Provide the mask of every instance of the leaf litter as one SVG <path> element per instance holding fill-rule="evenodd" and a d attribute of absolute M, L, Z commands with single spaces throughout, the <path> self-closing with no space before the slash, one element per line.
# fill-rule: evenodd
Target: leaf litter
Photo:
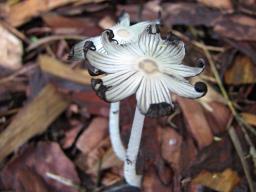
<path fill-rule="evenodd" d="M 205 98 L 194 101 L 175 96 L 175 110 L 171 116 L 154 120 L 147 119 L 144 129 L 137 171 L 144 174 L 142 191 L 149 192 L 185 191 L 195 192 L 212 190 L 225 192 L 238 191 L 255 191 L 256 166 L 255 162 L 256 112 L 255 80 L 256 66 L 255 34 L 256 30 L 255 7 L 251 0 L 234 2 L 229 0 L 206 1 L 200 0 L 191 2 L 179 0 L 174 2 L 160 1 L 144 1 L 140 3 L 133 1 L 119 1 L 113 2 L 101 0 L 73 0 L 43 1 L 30 0 L 26 1 L 4 1 L 0 3 L 1 16 L 0 31 L 0 69 L 0 162 L 0 190 L 37 192 L 52 191 L 124 191 L 128 189 L 123 180 L 122 163 L 115 156 L 111 147 L 108 131 L 108 113 L 109 105 L 97 97 L 90 87 L 90 79 L 86 69 L 86 62 L 77 63 L 68 61 L 67 57 L 71 48 L 79 39 L 99 35 L 102 31 L 115 23 L 123 9 L 130 14 L 133 23 L 143 20 L 161 19 L 165 27 L 161 32 L 166 33 L 171 32 L 188 44 L 188 57 L 185 64 L 192 64 L 195 56 L 200 55 L 208 61 L 206 71 L 198 78 L 207 83 L 209 91 Z M 122 103 L 120 124 L 123 143 L 127 145 L 135 104 L 133 96 Z"/>

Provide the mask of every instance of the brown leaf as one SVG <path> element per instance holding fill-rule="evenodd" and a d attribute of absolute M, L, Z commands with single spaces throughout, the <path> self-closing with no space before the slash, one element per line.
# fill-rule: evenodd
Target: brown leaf
<path fill-rule="evenodd" d="M 69 67 L 56 59 L 48 56 L 46 55 L 40 55 L 38 61 L 40 66 L 43 71 L 61 78 L 78 83 L 87 85 L 90 84 L 91 78 L 88 73 L 87 70 L 75 69 L 74 70 Z"/>
<path fill-rule="evenodd" d="M 232 1 L 230 0 L 199 0 L 197 1 L 209 7 L 220 9 L 224 9 L 227 10 L 232 11 L 233 7 L 232 5 Z"/>
<path fill-rule="evenodd" d="M 77 192 L 77 190 L 71 187 L 62 184 L 57 181 L 51 179 L 46 176 L 47 172 L 69 179 L 75 183 L 79 185 L 80 181 L 73 164 L 65 155 L 57 143 L 49 142 L 41 142 L 34 146 L 29 146 L 22 154 L 11 161 L 7 163 L 4 169 L 1 173 L 1 178 L 4 183 L 4 185 L 7 189 L 11 189 L 15 187 L 20 184 L 30 185 L 33 180 L 26 180 L 30 178 L 29 177 L 21 179 L 18 173 L 20 170 L 24 169 L 25 166 L 32 170 L 43 179 L 46 184 L 51 188 L 57 191 L 68 192 Z M 26 188 L 30 188 L 27 185 Z"/>
<path fill-rule="evenodd" d="M 16 174 L 18 185 L 17 185 L 18 187 L 16 188 L 17 192 L 24 192 L 22 191 L 31 192 L 48 192 L 49 190 L 44 181 L 41 177 L 30 168 L 26 167 L 19 169 Z"/>
<path fill-rule="evenodd" d="M 179 172 L 181 169 L 181 163 L 180 165 L 181 157 L 181 152 L 182 148 L 181 147 L 183 139 L 182 138 L 174 129 L 168 128 L 164 128 L 166 129 L 160 129 L 161 133 L 161 152 L 163 159 L 167 161 L 173 168 Z"/>
<path fill-rule="evenodd" d="M 239 41 L 256 41 L 256 35 L 255 37 L 256 31 L 256 19 L 254 19 L 254 18 L 242 15 L 232 15 L 230 16 L 225 16 L 220 19 L 215 23 L 214 27 L 214 31 L 225 37 L 233 39 Z"/>
<path fill-rule="evenodd" d="M 211 173 L 206 171 L 202 171 L 197 177 L 193 179 L 192 183 L 205 185 L 217 191 L 226 192 L 231 192 L 235 186 L 239 183 L 240 179 L 237 173 L 234 171 L 230 169 L 227 169 L 222 172 L 218 173 Z"/>
<path fill-rule="evenodd" d="M 229 111 L 228 107 L 221 103 L 217 102 L 210 102 L 209 105 L 212 110 L 210 111 L 205 110 L 206 117 L 211 128 L 214 134 L 219 134 L 225 131 L 226 131 L 227 126 L 229 119 L 230 121 L 231 114 L 230 109 Z"/>
<path fill-rule="evenodd" d="M 0 160 L 1 160 L 11 153 L 11 152 L 19 147 L 32 137 L 45 131 L 48 127 L 55 119 L 59 115 L 63 112 L 68 105 L 69 101 L 65 99 L 57 92 L 56 88 L 49 84 L 39 93 L 39 94 L 32 102 L 28 104 L 22 109 L 19 112 L 14 118 L 11 123 L 0 135 Z"/>
<path fill-rule="evenodd" d="M 256 126 L 256 114 L 255 114 L 244 112 L 240 114 L 242 115 L 242 116 L 247 123 L 251 125 Z"/>
<path fill-rule="evenodd" d="M 105 102 L 96 95 L 95 91 L 89 90 L 91 91 L 76 92 L 71 95 L 71 99 L 75 102 L 79 103 L 80 105 L 84 106 L 84 112 L 87 112 L 91 114 L 101 116 L 108 117 L 109 115 L 109 103 L 107 103 Z"/>
<path fill-rule="evenodd" d="M 246 56 L 239 54 L 241 55 L 236 56 L 233 64 L 230 69 L 227 70 L 225 74 L 225 82 L 228 84 L 238 85 L 243 84 L 255 83 L 256 81 L 256 68 L 254 64 L 252 63 L 251 59 Z"/>
<path fill-rule="evenodd" d="M 166 3 L 162 5 L 163 9 L 163 20 L 165 24 L 169 26 L 172 25 L 182 24 L 183 25 L 200 25 L 211 26 L 221 17 L 221 13 L 220 11 L 211 9 L 196 3 Z"/>
<path fill-rule="evenodd" d="M 179 97 L 177 97 L 177 100 L 179 104 L 184 115 L 186 121 L 188 125 L 188 128 L 194 138 L 198 144 L 199 148 L 203 149 L 202 148 L 207 146 L 212 143 L 213 139 L 213 134 L 212 134 L 210 126 L 207 120 L 202 107 L 198 102 L 192 100 Z"/>
<path fill-rule="evenodd" d="M 80 34 L 86 36 L 95 36 L 100 34 L 102 30 L 101 28 L 97 26 L 98 21 L 93 18 L 77 18 L 73 17 L 71 18 L 62 16 L 55 14 L 47 14 L 43 16 L 43 19 L 47 25 L 51 27 L 54 32 L 58 34 L 72 34 L 72 35 L 76 34 Z"/>
<path fill-rule="evenodd" d="M 88 127 L 81 135 L 78 140 L 75 146 L 85 154 L 87 154 L 97 146 L 103 139 L 107 137 L 108 131 L 108 121 L 106 118 L 100 117 L 96 117 L 98 118 L 94 118 Z"/>
<path fill-rule="evenodd" d="M 23 24 L 32 18 L 37 16 L 52 9 L 62 6 L 66 5 L 67 4 L 82 1 L 80 0 L 64 0 L 66 1 L 60 0 L 49 1 L 47 0 L 29 0 L 25 1 L 22 1 L 11 6 L 7 16 L 6 19 L 10 24 L 16 27 L 19 26 Z M 95 0 L 87 0 L 82 3 L 91 3 L 95 2 Z M 103 0 L 97 0 L 98 2 L 101 1 L 105 1 Z"/>
<path fill-rule="evenodd" d="M 2 67 L 11 70 L 16 70 L 20 68 L 21 67 L 21 63 L 23 52 L 23 48 L 22 44 L 20 40 L 1 25 L 1 22 L 0 25 L 0 51 L 0 67 Z"/>
<path fill-rule="evenodd" d="M 172 192 L 171 187 L 170 185 L 163 185 L 159 179 L 158 175 L 152 167 L 148 167 L 148 171 L 146 175 L 144 176 L 143 183 L 143 191 L 146 192 Z"/>

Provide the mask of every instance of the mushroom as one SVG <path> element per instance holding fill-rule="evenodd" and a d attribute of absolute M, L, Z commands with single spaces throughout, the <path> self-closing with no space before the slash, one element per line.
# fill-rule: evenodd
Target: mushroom
<path fill-rule="evenodd" d="M 120 17 L 118 24 L 110 28 L 112 32 L 115 37 L 115 41 L 119 43 L 120 45 L 128 43 L 137 41 L 139 36 L 142 32 L 149 24 L 157 22 L 158 21 L 144 21 L 130 26 L 130 18 L 129 14 L 124 12 Z M 121 160 L 125 161 L 125 149 L 123 144 L 121 140 L 119 126 L 119 115 L 120 101 L 116 102 L 112 102 L 110 105 L 109 118 L 109 126 L 110 138 L 113 149 L 117 157 Z M 103 45 L 102 46 L 101 35 L 96 37 L 89 38 L 80 42 L 73 47 L 70 54 L 70 58 L 73 60 L 85 60 L 85 53 L 89 50 L 87 49 L 95 50 L 100 53 L 104 54 L 108 54 L 109 49 L 105 49 Z M 94 76 L 102 74 L 103 72 L 91 66 L 88 66 L 90 74 Z"/>
<path fill-rule="evenodd" d="M 158 25 L 153 24 L 148 26 L 139 36 L 137 41 L 123 45 L 119 45 L 115 38 L 113 30 L 107 30 L 102 33 L 101 39 L 103 47 L 108 54 L 104 54 L 93 50 L 92 46 L 87 47 L 85 55 L 91 65 L 97 69 L 104 72 L 105 75 L 92 79 L 92 88 L 96 91 L 97 95 L 106 101 L 113 103 L 118 102 L 136 93 L 137 104 L 125 159 L 124 172 L 124 176 L 128 184 L 132 186 L 140 187 L 142 176 L 136 173 L 136 164 L 141 138 L 144 121 L 145 116 L 150 117 L 157 117 L 171 114 L 173 109 L 173 105 L 170 93 L 174 93 L 180 96 L 194 99 L 202 97 L 207 91 L 206 85 L 201 82 L 197 82 L 193 87 L 186 78 L 196 76 L 204 70 L 204 65 L 193 67 L 183 65 L 182 61 L 185 55 L 184 43 L 180 41 L 173 41 L 169 39 L 162 39 L 160 35 Z"/>

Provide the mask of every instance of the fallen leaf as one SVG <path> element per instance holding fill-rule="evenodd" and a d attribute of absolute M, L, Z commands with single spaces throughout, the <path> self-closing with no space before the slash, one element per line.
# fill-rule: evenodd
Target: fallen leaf
<path fill-rule="evenodd" d="M 212 111 L 205 111 L 206 117 L 209 124 L 213 133 L 215 134 L 219 134 L 224 132 L 227 130 L 227 126 L 229 121 L 231 117 L 231 112 L 227 106 L 222 103 L 211 101 L 208 105 L 211 107 Z"/>
<path fill-rule="evenodd" d="M 36 135 L 41 133 L 45 131 L 48 127 L 56 118 L 58 116 L 65 110 L 69 103 L 69 101 L 65 99 L 57 92 L 56 88 L 49 84 L 34 98 L 34 100 L 28 104 L 22 109 L 19 112 L 13 119 L 9 126 L 0 134 L 0 161 L 27 141 L 29 139 Z"/>
<path fill-rule="evenodd" d="M 168 128 L 160 129 L 161 133 L 161 152 L 163 159 L 167 161 L 176 171 L 180 172 L 181 170 L 181 163 L 180 165 L 181 159 L 181 153 L 182 147 L 181 147 L 183 139 L 182 138 L 174 129 Z"/>
<path fill-rule="evenodd" d="M 231 192 L 235 186 L 239 183 L 240 179 L 237 173 L 234 171 L 230 169 L 227 169 L 222 172 L 212 173 L 206 171 L 202 171 L 199 175 L 192 180 L 192 183 L 205 185 L 206 186 L 217 191 L 224 192 Z"/>
<path fill-rule="evenodd" d="M 148 167 L 148 171 L 146 175 L 144 175 L 143 182 L 142 187 L 143 185 L 143 191 L 148 192 L 172 192 L 170 183 L 169 185 L 164 185 L 159 179 L 158 175 L 154 169 L 152 168 L 154 167 Z"/>
<path fill-rule="evenodd" d="M 46 55 L 40 55 L 38 61 L 40 66 L 43 71 L 52 75 L 54 75 L 61 78 L 78 83 L 87 85 L 90 84 L 91 80 L 91 78 L 87 71 L 88 70 L 76 69 L 73 70 L 73 69 L 54 58 L 50 57 Z"/>
<path fill-rule="evenodd" d="M 23 47 L 21 41 L 15 36 L 2 26 L 0 22 L 0 51 L 0 67 L 5 68 L 11 70 L 16 70 L 20 68 L 21 66 L 22 57 L 23 53 Z"/>
<path fill-rule="evenodd" d="M 241 115 L 246 122 L 251 125 L 256 126 L 256 114 L 249 113 L 245 112 L 242 112 Z"/>
<path fill-rule="evenodd" d="M 164 22 L 167 26 L 174 25 L 180 25 L 178 24 L 185 25 L 200 25 L 211 26 L 221 17 L 221 13 L 220 11 L 211 9 L 197 3 L 164 3 L 166 4 L 162 4 L 163 9 L 162 18 Z"/>
<path fill-rule="evenodd" d="M 26 167 L 19 169 L 16 174 L 17 184 L 18 182 L 16 190 L 18 191 L 35 192 L 48 192 L 49 190 L 49 189 L 46 184 L 42 177 L 41 177 L 29 167 Z"/>
<path fill-rule="evenodd" d="M 232 2 L 231 0 L 199 0 L 197 1 L 209 7 L 220 9 L 222 9 L 232 11 L 233 7 Z"/>
<path fill-rule="evenodd" d="M 191 100 L 183 98 L 177 96 L 177 100 L 180 106 L 183 113 L 188 126 L 188 129 L 191 133 L 193 137 L 196 141 L 200 149 L 201 149 L 207 146 L 212 143 L 213 139 L 213 135 L 209 124 L 204 113 L 204 111 L 202 107 L 198 102 Z"/>
<path fill-rule="evenodd" d="M 256 30 L 256 19 L 253 18 L 248 16 L 242 15 L 230 15 L 232 16 L 227 16 L 223 17 L 214 23 L 214 31 L 225 37 L 239 41 L 256 41 L 256 36 L 255 38 Z"/>
<path fill-rule="evenodd" d="M 46 183 L 48 187 L 53 189 L 54 191 L 71 192 L 77 192 L 79 191 L 69 186 L 67 186 L 55 180 L 51 179 L 47 176 L 47 172 L 69 179 L 74 183 L 79 184 L 80 180 L 76 172 L 75 166 L 73 164 L 65 155 L 58 144 L 53 142 L 40 142 L 35 146 L 31 145 L 20 155 L 16 157 L 11 161 L 7 163 L 0 175 L 6 189 L 15 189 L 20 185 L 26 185 L 25 188 L 29 188 L 33 180 L 30 179 L 31 174 L 27 173 L 27 177 L 21 179 L 20 171 L 27 167 L 32 170 Z"/>
<path fill-rule="evenodd" d="M 64 0 L 66 1 L 60 0 L 49 1 L 47 0 L 28 0 L 26 1 L 22 1 L 18 3 L 11 6 L 10 6 L 6 19 L 10 24 L 16 27 L 20 26 L 34 17 L 38 16 L 43 13 L 56 8 L 63 6 L 67 4 L 73 3 L 81 1 L 82 0 Z M 103 1 L 105 0 L 86 0 L 82 2 L 85 3 L 90 3 Z"/>
<path fill-rule="evenodd" d="M 94 115 L 102 116 L 104 117 L 108 117 L 109 115 L 109 103 L 107 103 L 105 102 L 96 95 L 95 91 L 89 90 L 91 91 L 75 92 L 70 96 L 72 100 L 82 106 L 83 106 L 84 113 L 85 112 Z"/>
<path fill-rule="evenodd" d="M 106 118 L 100 117 L 96 117 L 98 118 L 94 118 L 88 127 L 80 136 L 76 144 L 76 147 L 85 154 L 87 154 L 97 146 L 100 141 L 107 137 L 108 131 L 108 121 Z"/>
<path fill-rule="evenodd" d="M 69 17 L 65 17 L 60 15 L 54 14 L 50 13 L 52 14 L 46 14 L 42 16 L 43 19 L 46 24 L 52 29 L 54 33 L 59 34 L 63 34 L 68 35 L 66 34 L 71 34 L 73 35 L 78 34 L 86 36 L 95 36 L 99 35 L 102 31 L 102 29 L 97 25 L 98 21 L 93 18 L 87 17 L 83 18 Z"/>
<path fill-rule="evenodd" d="M 230 69 L 227 70 L 224 77 L 225 77 L 225 82 L 228 84 L 236 85 L 245 84 L 255 83 L 256 81 L 256 68 L 251 59 L 248 57 L 240 54 L 236 56 L 233 64 Z"/>

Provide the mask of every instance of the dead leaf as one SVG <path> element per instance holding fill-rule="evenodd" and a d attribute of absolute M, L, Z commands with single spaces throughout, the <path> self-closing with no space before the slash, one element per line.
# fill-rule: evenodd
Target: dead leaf
<path fill-rule="evenodd" d="M 72 69 L 66 65 L 62 63 L 56 59 L 48 56 L 46 55 L 40 55 L 38 61 L 40 66 L 43 71 L 61 78 L 78 83 L 87 85 L 90 84 L 91 80 L 91 78 L 87 71 L 88 70 L 76 69 Z"/>
<path fill-rule="evenodd" d="M 200 25 L 211 26 L 221 17 L 221 13 L 220 11 L 211 9 L 196 3 L 164 3 L 166 4 L 162 4 L 163 11 L 163 15 L 162 13 L 164 23 L 168 26 L 173 25 L 180 25 L 178 24 L 187 25 Z"/>
<path fill-rule="evenodd" d="M 236 56 L 233 64 L 230 69 L 227 70 L 224 77 L 225 77 L 225 81 L 227 84 L 238 85 L 243 84 L 256 83 L 256 68 L 251 59 L 246 56 L 240 54 Z"/>
<path fill-rule="evenodd" d="M 21 41 L 15 36 L 2 26 L 0 22 L 0 51 L 0 66 L 7 69 L 12 70 L 16 70 L 20 68 L 21 66 L 22 57 L 23 53 L 23 47 Z"/>
<path fill-rule="evenodd" d="M 90 3 L 103 1 L 105 0 L 64 0 L 66 1 L 60 0 L 49 1 L 47 0 L 28 0 L 26 1 L 22 1 L 18 3 L 11 6 L 10 6 L 8 14 L 6 18 L 6 19 L 9 23 L 15 27 L 17 27 L 23 24 L 28 21 L 34 17 L 38 16 L 43 13 L 56 8 L 59 7 L 63 6 L 67 4 L 73 3 L 81 1 L 83 3 Z"/>
<path fill-rule="evenodd" d="M 97 146 L 100 141 L 107 137 L 108 131 L 108 121 L 106 118 L 100 117 L 96 117 L 98 118 L 94 118 L 88 127 L 81 135 L 78 140 L 75 146 L 85 154 L 87 154 Z"/>
<path fill-rule="evenodd" d="M 242 111 L 241 115 L 246 122 L 251 125 L 256 126 L 256 114 L 249 113 L 243 112 Z"/>
<path fill-rule="evenodd" d="M 200 149 L 207 146 L 212 143 L 213 139 L 213 134 L 212 134 L 210 126 L 207 120 L 202 107 L 198 102 L 191 100 L 183 98 L 177 96 L 177 100 L 180 106 L 183 113 L 188 126 L 188 129 L 191 133 L 193 137 L 196 141 L 197 142 Z"/>
<path fill-rule="evenodd" d="M 16 174 L 17 183 L 17 189 L 16 187 L 17 192 L 23 192 L 21 191 L 32 192 L 48 192 L 49 190 L 45 182 L 42 177 L 41 177 L 29 167 L 26 167 L 19 169 Z"/>
<path fill-rule="evenodd" d="M 154 167 L 148 167 L 148 171 L 146 175 L 144 176 L 143 181 L 143 185 L 142 183 L 143 189 L 143 191 L 148 192 L 172 192 L 171 187 L 170 185 L 163 185 L 159 179 L 157 174 L 153 168 Z"/>
<path fill-rule="evenodd" d="M 217 21 L 215 23 L 214 27 L 214 31 L 225 37 L 239 41 L 256 41 L 256 35 L 255 37 L 256 31 L 256 19 L 253 18 L 248 16 L 242 15 L 229 15 L 231 16 L 227 16 L 223 17 Z"/>
<path fill-rule="evenodd" d="M 54 180 L 47 177 L 47 172 L 69 179 L 78 185 L 81 182 L 76 172 L 75 167 L 71 161 L 67 158 L 57 143 L 49 142 L 40 142 L 35 146 L 31 145 L 19 156 L 18 156 L 8 163 L 7 163 L 5 167 L 1 173 L 1 178 L 4 182 L 5 188 L 10 189 L 18 187 L 18 185 L 31 185 L 32 179 L 31 181 L 28 172 L 26 177 L 21 179 L 21 173 L 18 174 L 18 172 L 26 167 L 33 171 L 51 188 L 55 191 L 70 192 L 77 192 L 79 191 L 69 186 L 64 185 Z M 31 186 L 27 186 L 24 188 L 28 188 Z"/>
<path fill-rule="evenodd" d="M 220 9 L 222 9 L 232 11 L 233 7 L 232 5 L 232 1 L 230 0 L 199 0 L 197 1 L 209 7 Z"/>
<path fill-rule="evenodd" d="M 212 111 L 205 111 L 206 117 L 213 133 L 215 134 L 219 134 L 225 132 L 227 129 L 227 125 L 229 121 L 231 116 L 231 112 L 227 106 L 221 103 L 212 101 L 212 102 L 209 103 L 210 108 L 211 106 Z"/>
<path fill-rule="evenodd" d="M 82 107 L 83 105 L 83 113 L 87 113 L 100 116 L 107 117 L 109 116 L 109 103 L 107 103 L 105 102 L 96 95 L 95 91 L 89 90 L 91 91 L 75 92 L 70 96 L 73 101 L 80 104 Z"/>
<path fill-rule="evenodd" d="M 19 112 L 13 119 L 11 123 L 0 135 L 0 160 L 1 160 L 11 153 L 11 152 L 19 147 L 32 137 L 45 131 L 48 127 L 55 119 L 59 115 L 63 112 L 68 105 L 69 101 L 65 99 L 57 92 L 56 88 L 49 84 L 39 93 L 39 94 L 34 100 L 22 109 Z"/>
<path fill-rule="evenodd" d="M 97 25 L 98 21 L 93 18 L 89 17 L 83 18 L 70 17 L 66 17 L 50 13 L 52 14 L 47 14 L 42 16 L 43 19 L 46 24 L 52 29 L 54 33 L 59 34 L 71 34 L 73 35 L 78 34 L 86 36 L 94 36 L 99 35 L 102 31 L 102 29 Z"/>
<path fill-rule="evenodd" d="M 231 192 L 235 186 L 239 183 L 240 179 L 237 173 L 234 171 L 230 169 L 227 169 L 222 172 L 216 173 L 211 173 L 206 171 L 202 171 L 197 177 L 193 179 L 192 183 L 205 185 L 206 186 L 217 191 L 224 192 Z"/>
<path fill-rule="evenodd" d="M 180 172 L 181 170 L 181 163 L 180 165 L 181 159 L 181 153 L 182 147 L 181 147 L 183 139 L 182 138 L 174 129 L 168 128 L 162 129 L 164 128 L 160 129 L 161 133 L 161 152 L 163 159 L 167 161 L 176 171 Z"/>

